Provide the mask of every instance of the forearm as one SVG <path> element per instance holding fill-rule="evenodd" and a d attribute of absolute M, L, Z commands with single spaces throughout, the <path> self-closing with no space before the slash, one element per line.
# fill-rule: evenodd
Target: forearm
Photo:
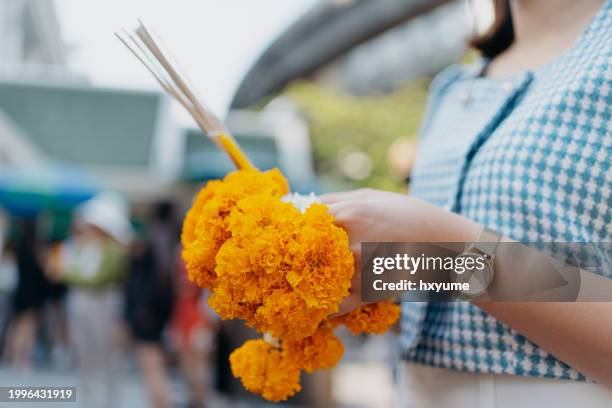
<path fill-rule="evenodd" d="M 453 212 L 444 210 L 438 207 L 423 201 L 411 199 L 410 217 L 416 221 L 417 225 L 413 228 L 418 231 L 419 239 L 422 242 L 473 242 L 477 240 L 483 228 L 481 224 L 475 222 Z M 411 236 L 415 233 L 410 232 L 410 241 L 415 239 Z"/>
<path fill-rule="evenodd" d="M 572 367 L 600 382 L 612 385 L 612 303 L 548 303 L 544 302 L 530 303 L 493 302 L 481 303 L 473 302 Z M 467 243 L 478 241 L 485 226 L 439 207 L 411 197 L 392 193 L 365 189 L 328 195 L 321 198 L 336 218 L 336 222 L 347 231 L 358 260 L 360 255 L 360 242 Z M 533 248 L 514 243 L 497 249 L 494 261 L 494 278 L 489 291 L 494 290 L 495 299 L 534 299 L 517 295 L 525 294 L 524 288 L 533 289 L 531 277 L 539 280 L 549 270 L 542 267 L 547 265 L 546 254 L 538 252 Z M 353 309 L 359 300 L 358 289 L 343 304 L 340 314 Z M 533 262 L 540 254 L 542 263 L 536 263 L 537 273 L 531 273 L 532 269 L 522 267 L 525 263 L 533 267 Z M 609 280 L 592 282 L 598 288 L 604 287 Z M 603 292 L 611 293 L 612 289 L 603 288 Z"/>
<path fill-rule="evenodd" d="M 472 302 L 514 329 L 571 367 L 604 384 L 612 386 L 612 310 L 612 303 L 582 302 Z M 424 231 L 428 233 L 424 240 L 431 242 L 435 241 L 472 242 L 477 240 L 484 226 L 455 214 L 446 214 L 439 210 L 429 214 L 429 219 L 434 220 Z M 496 257 L 496 281 L 509 283 L 516 279 L 515 272 L 508 265 L 516 264 L 514 259 L 504 259 L 502 250 L 502 256 Z M 437 228 L 441 233 L 432 233 Z M 497 290 L 503 291 L 499 284 Z M 534 251 L 526 248 L 525 251 Z"/>
<path fill-rule="evenodd" d="M 612 337 L 612 303 L 584 302 L 580 303 L 558 302 L 526 302 L 522 303 L 504 302 L 475 302 L 476 305 L 511 327 L 568 365 L 601 383 L 612 387 L 612 345 L 610 341 Z"/>

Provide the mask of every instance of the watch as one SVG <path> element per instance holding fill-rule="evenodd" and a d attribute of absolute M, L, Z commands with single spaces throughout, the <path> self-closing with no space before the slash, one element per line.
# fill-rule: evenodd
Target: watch
<path fill-rule="evenodd" d="M 501 240 L 501 236 L 497 232 L 485 227 L 475 243 L 468 244 L 467 248 L 456 258 L 464 258 L 464 270 L 460 273 L 455 270 L 453 280 L 459 283 L 469 283 L 468 288 L 460 291 L 464 296 L 473 297 L 482 295 L 492 283 L 494 278 L 494 266 L 495 252 Z M 467 260 L 472 258 L 472 262 Z"/>

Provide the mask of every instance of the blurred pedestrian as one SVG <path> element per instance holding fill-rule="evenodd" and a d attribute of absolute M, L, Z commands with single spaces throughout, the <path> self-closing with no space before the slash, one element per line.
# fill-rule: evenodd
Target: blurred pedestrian
<path fill-rule="evenodd" d="M 49 269 L 54 276 L 71 287 L 68 303 L 69 324 L 70 334 L 76 348 L 82 385 L 80 389 L 79 399 L 83 407 L 106 408 L 115 407 L 117 399 L 116 372 L 119 354 L 118 329 L 121 307 L 120 287 L 126 274 L 128 263 L 127 246 L 131 242 L 132 231 L 129 223 L 127 205 L 120 197 L 110 193 L 103 193 L 82 205 L 77 211 L 71 237 L 63 244 L 56 262 L 51 262 Z"/>
<path fill-rule="evenodd" d="M 203 407 L 206 394 L 210 387 L 211 382 L 209 366 L 210 355 L 213 350 L 216 324 L 216 317 L 206 304 L 206 297 L 201 288 L 188 280 L 184 264 L 179 246 L 175 256 L 176 303 L 172 319 L 172 337 L 178 349 L 179 364 L 186 381 L 189 397 L 188 407 L 193 408 Z"/>
<path fill-rule="evenodd" d="M 152 406 L 156 408 L 165 408 L 170 406 L 170 396 L 167 373 L 162 344 L 162 337 L 171 316 L 173 301 L 173 290 L 172 267 L 173 253 L 178 237 L 177 227 L 173 217 L 172 205 L 168 202 L 157 203 L 151 222 L 145 227 L 146 231 L 133 245 L 128 283 L 126 288 L 125 317 L 135 344 L 138 364 L 149 394 Z"/>
<path fill-rule="evenodd" d="M 44 305 L 47 293 L 47 283 L 39 259 L 39 251 L 36 232 L 36 219 L 21 219 L 16 223 L 17 235 L 15 245 L 15 253 L 18 279 L 13 299 L 13 318 L 8 329 L 6 354 L 10 364 L 19 368 L 30 368 L 32 364 L 32 349 L 35 341 L 41 310 Z"/>
<path fill-rule="evenodd" d="M 64 241 L 56 241 L 49 244 L 46 252 L 45 273 L 49 280 L 48 285 L 47 306 L 47 311 L 46 316 L 49 329 L 49 337 L 51 349 L 51 361 L 55 367 L 64 370 L 70 368 L 72 361 L 72 354 L 70 348 L 67 309 L 66 301 L 68 290 L 67 285 L 62 282 L 57 282 L 53 277 L 53 271 L 48 270 L 49 265 L 57 264 L 62 253 L 63 245 Z"/>
<path fill-rule="evenodd" d="M 13 248 L 9 244 L 4 244 L 0 251 L 0 358 L 3 358 L 3 351 L 6 344 L 6 334 L 13 310 L 13 296 L 17 285 L 18 275 L 16 260 Z"/>

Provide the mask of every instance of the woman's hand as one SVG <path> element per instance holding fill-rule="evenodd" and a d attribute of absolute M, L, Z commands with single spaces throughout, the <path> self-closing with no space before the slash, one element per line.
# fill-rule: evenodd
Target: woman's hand
<path fill-rule="evenodd" d="M 361 304 L 360 280 L 360 242 L 475 242 L 482 231 L 482 226 L 461 216 L 405 195 L 368 189 L 363 189 L 349 192 L 324 195 L 321 200 L 336 218 L 336 223 L 347 231 L 356 262 L 356 270 L 350 296 L 345 299 L 338 314 L 347 313 Z M 477 302 L 478 306 L 496 317 L 577 370 L 612 388 L 612 371 L 609 366 L 612 359 L 612 347 L 609 340 L 612 336 L 612 303 L 585 302 L 581 303 L 511 302 Z M 514 271 L 505 272 L 504 264 L 508 261 L 499 256 L 497 278 L 501 279 L 505 273 L 508 279 L 513 279 Z"/>
<path fill-rule="evenodd" d="M 354 191 L 321 195 L 321 201 L 329 207 L 330 212 L 336 219 L 336 224 L 346 230 L 349 236 L 350 248 L 355 256 L 356 272 L 353 279 L 350 296 L 346 298 L 341 306 L 339 314 L 348 312 L 361 304 L 361 290 L 360 263 L 362 242 L 471 242 L 477 238 L 482 228 L 476 223 L 436 206 L 402 194 L 370 189 L 360 189 Z"/>

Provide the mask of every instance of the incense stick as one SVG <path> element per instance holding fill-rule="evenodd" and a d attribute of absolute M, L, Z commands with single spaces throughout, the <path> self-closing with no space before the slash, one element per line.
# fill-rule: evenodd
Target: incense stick
<path fill-rule="evenodd" d="M 222 122 L 212 112 L 195 94 L 171 63 L 168 58 L 151 33 L 145 26 L 142 21 L 138 19 L 139 25 L 133 34 L 125 30 L 121 33 L 114 32 L 116 36 L 145 67 L 167 93 L 183 106 L 193 118 L 202 131 L 215 142 L 215 144 L 225 152 L 239 169 L 255 169 Z"/>

